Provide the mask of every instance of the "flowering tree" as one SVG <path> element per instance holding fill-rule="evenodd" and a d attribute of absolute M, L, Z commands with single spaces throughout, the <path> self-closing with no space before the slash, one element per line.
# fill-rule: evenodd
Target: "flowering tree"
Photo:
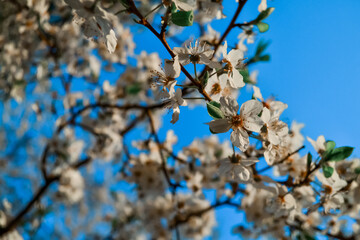
<path fill-rule="evenodd" d="M 211 27 L 212 20 L 224 18 L 222 1 L 202 0 L 193 1 L 171 0 L 156 1 L 110 0 L 1 0 L 0 20 L 0 88 L 2 123 L 0 129 L 1 173 L 0 239 L 40 238 L 43 219 L 54 219 L 53 237 L 70 239 L 85 235 L 87 239 L 200 239 L 212 235 L 216 220 L 214 209 L 226 205 L 246 214 L 246 222 L 234 221 L 233 232 L 246 238 L 313 239 L 321 235 L 337 239 L 360 239 L 359 201 L 360 195 L 360 159 L 345 160 L 352 155 L 353 147 L 336 146 L 335 142 L 320 136 L 315 140 L 307 139 L 315 149 L 303 153 L 305 137 L 299 132 L 304 125 L 293 122 L 290 126 L 281 120 L 281 115 L 288 105 L 272 98 L 264 98 L 256 84 L 256 72 L 249 73 L 249 67 L 255 63 L 269 60 L 269 55 L 265 53 L 268 43 L 260 40 L 254 53 L 248 53 L 247 46 L 270 27 L 265 22 L 275 8 L 267 6 L 266 0 L 259 1 L 258 16 L 247 22 L 239 22 L 238 17 L 247 1 L 239 0 L 230 23 L 221 35 Z M 177 135 L 169 128 L 164 138 L 159 134 L 164 116 L 172 112 L 171 124 L 177 124 L 181 119 L 180 109 L 190 112 L 193 106 L 207 107 L 209 122 L 202 126 L 209 129 L 210 136 L 195 140 L 187 146 L 177 146 Z M 161 43 L 168 53 L 167 59 L 161 59 L 157 52 L 136 54 L 133 35 L 140 33 L 147 30 Z M 201 34 L 182 43 L 176 35 L 191 25 L 198 27 Z M 231 31 L 239 32 L 237 44 L 229 47 L 227 37 Z M 252 99 L 238 98 L 239 91 L 252 91 Z M 216 134 L 230 132 L 230 139 L 221 143 Z M 213 199 L 206 198 L 204 193 L 211 190 L 216 194 Z M 266 168 L 258 166 L 260 162 L 266 162 Z M 170 47 L 169 40 L 177 44 Z"/>

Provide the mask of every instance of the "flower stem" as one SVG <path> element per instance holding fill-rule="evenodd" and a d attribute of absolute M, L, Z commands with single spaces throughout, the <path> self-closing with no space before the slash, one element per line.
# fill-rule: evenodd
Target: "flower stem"
<path fill-rule="evenodd" d="M 198 81 L 197 71 L 196 67 L 196 63 L 195 62 L 193 63 L 194 67 L 195 80 Z"/>
<path fill-rule="evenodd" d="M 161 3 L 158 5 L 153 9 L 146 14 L 145 14 L 144 18 L 146 18 L 152 13 L 158 9 L 164 4 L 162 3 Z"/>

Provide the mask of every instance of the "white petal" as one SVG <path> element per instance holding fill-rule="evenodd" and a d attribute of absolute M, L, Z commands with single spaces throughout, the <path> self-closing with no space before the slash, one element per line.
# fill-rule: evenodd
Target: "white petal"
<path fill-rule="evenodd" d="M 264 153 L 264 157 L 268 165 L 271 165 L 269 166 L 273 165 L 274 161 L 274 159 L 273 159 L 269 150 L 266 150 Z"/>
<path fill-rule="evenodd" d="M 243 77 L 237 69 L 233 69 L 232 74 L 232 83 L 233 83 L 232 87 L 236 88 L 240 88 L 244 86 L 245 84 L 243 80 Z M 229 80 L 230 84 L 231 84 L 230 78 Z"/>
<path fill-rule="evenodd" d="M 179 0 L 173 0 L 173 1 L 177 7 L 178 8 L 181 10 L 186 11 L 190 11 L 194 10 L 195 7 L 188 4 Z"/>
<path fill-rule="evenodd" d="M 242 104 L 241 108 L 240 109 L 240 114 L 243 116 L 257 115 L 262 111 L 263 107 L 262 103 L 256 100 L 249 100 Z"/>
<path fill-rule="evenodd" d="M 258 7 L 258 11 L 261 12 L 266 10 L 267 8 L 267 0 L 261 0 L 261 2 Z"/>
<path fill-rule="evenodd" d="M 114 52 L 117 45 L 117 39 L 115 35 L 115 32 L 111 29 L 109 33 L 109 34 L 106 35 L 106 45 L 109 52 L 109 53 L 113 53 Z"/>
<path fill-rule="evenodd" d="M 222 51 L 223 58 L 227 58 L 227 42 L 226 40 L 223 46 Z"/>
<path fill-rule="evenodd" d="M 230 51 L 227 58 L 235 68 L 238 65 L 239 61 L 239 60 L 243 59 L 244 55 L 243 57 L 243 52 L 239 49 L 234 49 Z"/>
<path fill-rule="evenodd" d="M 181 68 L 179 62 L 178 56 L 176 56 L 175 55 L 174 60 L 171 60 L 165 59 L 164 69 L 165 71 L 165 75 L 168 77 L 175 78 L 179 77 L 181 72 Z"/>
<path fill-rule="evenodd" d="M 180 110 L 179 107 L 175 107 L 177 108 L 173 108 L 172 120 L 171 121 L 172 124 L 176 123 L 179 119 Z"/>
<path fill-rule="evenodd" d="M 264 106 L 262 113 L 261 118 L 264 123 L 269 123 L 270 119 L 270 110 L 265 107 Z"/>
<path fill-rule="evenodd" d="M 251 174 L 250 172 L 247 168 L 243 167 L 241 168 L 236 169 L 238 170 L 237 173 L 237 177 L 240 179 L 238 180 L 244 181 L 248 181 L 250 178 Z"/>
<path fill-rule="evenodd" d="M 245 166 L 247 167 L 252 165 L 260 161 L 257 159 L 250 159 L 252 158 L 248 159 L 241 160 L 241 165 Z"/>
<path fill-rule="evenodd" d="M 257 99 L 261 101 L 264 101 L 263 97 L 260 90 L 257 86 L 253 86 L 253 90 L 254 92 L 253 96 Z"/>
<path fill-rule="evenodd" d="M 263 125 L 263 121 L 258 116 L 254 115 L 253 116 L 244 118 L 244 128 L 248 130 L 249 131 L 255 132 L 259 133 Z"/>
<path fill-rule="evenodd" d="M 239 106 L 236 100 L 232 98 L 228 97 L 221 97 L 220 100 L 220 108 L 222 112 L 223 112 L 225 116 L 232 116 L 237 115 L 238 109 L 239 111 Z"/>
<path fill-rule="evenodd" d="M 237 147 L 241 149 L 240 150 L 244 152 L 248 148 L 249 144 L 249 137 L 246 131 L 240 128 L 235 130 L 231 133 L 230 139 L 233 144 Z"/>
<path fill-rule="evenodd" d="M 268 138 L 269 142 L 273 144 L 274 145 L 278 145 L 280 143 L 280 139 L 279 138 L 276 134 L 276 133 L 270 130 L 268 130 Z"/>
<path fill-rule="evenodd" d="M 279 118 L 279 117 L 282 113 L 288 106 L 288 105 L 279 101 L 273 101 L 270 103 L 270 107 L 272 115 L 273 116 Z"/>
<path fill-rule="evenodd" d="M 228 131 L 229 129 L 230 131 L 231 126 L 228 121 L 227 119 L 217 119 L 219 120 L 214 120 L 208 123 L 206 123 L 210 128 L 212 132 L 217 133 L 223 133 Z"/>
<path fill-rule="evenodd" d="M 307 139 L 311 144 L 316 151 L 319 152 L 319 148 L 316 142 L 317 141 L 315 141 L 309 137 L 307 137 Z"/>

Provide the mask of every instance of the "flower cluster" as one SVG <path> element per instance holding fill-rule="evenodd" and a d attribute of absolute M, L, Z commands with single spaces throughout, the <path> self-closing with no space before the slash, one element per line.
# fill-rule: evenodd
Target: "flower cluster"
<path fill-rule="evenodd" d="M 55 238 L 72 239 L 82 237 L 93 239 L 203 239 L 216 235 L 217 213 L 224 205 L 243 213 L 245 221 L 233 218 L 233 232 L 249 239 L 313 239 L 320 235 L 341 239 L 359 239 L 360 229 L 359 213 L 360 209 L 360 159 L 348 159 L 354 150 L 350 146 L 336 146 L 335 142 L 321 135 L 315 140 L 301 133 L 304 124 L 284 120 L 282 114 L 289 105 L 272 97 L 264 98 L 257 84 L 258 71 L 251 71 L 254 63 L 269 61 L 270 56 L 265 53 L 268 42 L 258 40 L 258 36 L 270 28 L 265 22 L 275 9 L 264 0 L 258 1 L 258 16 L 249 22 L 238 22 L 238 17 L 247 1 L 238 0 L 235 14 L 222 35 L 212 27 L 212 21 L 227 18 L 223 11 L 228 3 L 211 0 L 123 0 L 119 1 L 99 0 L 18 0 L 2 2 L 0 13 L 0 89 L 2 119 L 0 129 L 0 239 L 43 239 L 50 231 Z M 156 48 L 157 44 L 148 41 L 150 33 L 166 52 Z M 230 31 L 238 32 L 238 39 L 228 39 Z M 306 141 L 315 148 L 304 153 Z M 198 138 L 199 131 L 208 131 L 208 136 Z M 171 119 L 163 123 L 169 112 L 172 111 Z M 190 32 L 196 40 L 186 35 Z M 189 39 L 183 44 L 182 37 Z M 191 31 L 198 26 L 200 31 Z M 248 47 L 256 42 L 255 48 Z M 152 49 L 149 53 L 142 48 Z"/>

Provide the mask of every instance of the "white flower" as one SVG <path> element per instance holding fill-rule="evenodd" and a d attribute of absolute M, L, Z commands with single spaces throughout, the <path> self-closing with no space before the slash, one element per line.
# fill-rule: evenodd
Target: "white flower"
<path fill-rule="evenodd" d="M 231 134 L 231 141 L 235 146 L 239 147 L 241 151 L 245 151 L 249 145 L 249 136 L 247 131 L 257 132 L 258 133 L 263 125 L 262 121 L 258 115 L 262 109 L 262 105 L 260 101 L 254 100 L 250 100 L 241 105 L 240 114 L 237 113 L 239 109 L 239 105 L 234 99 L 221 97 L 220 99 L 221 109 L 224 114 L 225 118 L 212 121 L 207 123 L 210 127 L 211 131 L 218 133 L 222 133 L 226 132 L 232 128 L 234 130 Z"/>
<path fill-rule="evenodd" d="M 210 67 L 211 68 L 220 68 L 221 64 L 218 63 L 211 60 L 212 56 L 213 56 L 214 50 L 208 49 L 206 48 L 206 44 L 204 41 L 202 45 L 199 41 L 195 41 L 194 47 L 190 42 L 189 46 L 181 47 L 174 47 L 173 52 L 178 55 L 179 59 L 179 61 L 182 65 L 186 65 L 192 62 L 193 63 L 200 64 L 204 64 Z"/>
<path fill-rule="evenodd" d="M 331 177 L 327 178 L 324 175 L 324 174 L 318 171 L 316 172 L 316 176 L 320 182 L 321 182 L 324 189 L 325 196 L 323 196 L 321 200 L 321 201 L 325 203 L 323 204 L 325 213 L 329 213 L 331 209 L 337 209 L 343 204 L 344 200 L 343 194 L 338 191 L 340 190 L 346 186 L 347 186 L 347 182 L 339 177 L 338 173 L 337 173 L 336 169 L 335 169 Z M 334 168 L 335 164 L 336 163 L 332 162 L 327 164 Z"/>
<path fill-rule="evenodd" d="M 245 84 L 243 80 L 243 76 L 241 75 L 239 71 L 236 67 L 238 67 L 243 59 L 244 59 L 243 53 L 242 51 L 238 49 L 234 49 L 227 53 L 227 43 L 225 40 L 225 42 L 222 53 L 223 53 L 223 59 L 222 61 L 226 64 L 224 70 L 227 73 L 220 76 L 220 80 L 228 80 L 231 87 L 236 88 L 240 88 L 244 86 Z"/>
<path fill-rule="evenodd" d="M 323 135 L 322 135 L 318 137 L 316 141 L 315 141 L 309 137 L 307 137 L 307 139 L 318 153 L 321 155 L 324 151 L 325 153 L 326 147 L 326 141 Z"/>
<path fill-rule="evenodd" d="M 173 60 L 165 59 L 164 68 L 159 71 L 154 70 L 150 70 L 154 75 L 155 86 L 160 86 L 160 90 L 155 97 L 160 98 L 166 98 L 170 97 L 170 94 L 175 91 L 174 88 L 177 82 L 175 79 L 180 76 L 181 70 L 180 64 L 179 63 L 178 56 L 175 56 Z"/>
<path fill-rule="evenodd" d="M 89 38 L 98 37 L 102 39 L 106 45 L 109 52 L 112 53 L 114 52 L 117 44 L 117 40 L 116 36 L 109 19 L 108 14 L 105 10 L 98 6 L 95 1 L 71 0 L 64 0 L 71 8 L 73 8 L 76 14 L 75 20 L 78 22 L 85 36 Z"/>
<path fill-rule="evenodd" d="M 253 44 L 255 39 L 256 34 L 253 30 L 253 25 L 245 27 L 243 27 L 243 32 L 238 35 L 239 42 L 243 42 L 242 43 L 246 40 L 247 44 Z"/>
<path fill-rule="evenodd" d="M 258 7 L 258 11 L 261 12 L 266 10 L 267 8 L 267 0 L 261 0 L 261 2 Z"/>
<path fill-rule="evenodd" d="M 141 51 L 141 52 L 137 59 L 137 67 L 142 68 L 144 68 L 150 70 L 154 70 L 158 68 L 158 67 L 161 63 L 158 53 L 155 52 L 148 55 L 146 51 Z"/>
<path fill-rule="evenodd" d="M 78 202 L 83 198 L 84 192 L 84 180 L 81 174 L 78 170 L 70 168 L 69 167 L 61 176 L 59 181 L 59 185 L 58 192 L 61 194 L 59 195 L 65 198 L 66 202 L 73 204 Z"/>
<path fill-rule="evenodd" d="M 276 145 L 280 144 L 281 139 L 288 134 L 288 128 L 287 124 L 283 122 L 278 119 L 278 116 L 271 114 L 270 110 L 267 108 L 263 108 L 263 111 L 261 117 L 264 123 L 265 130 L 261 132 L 261 135 L 265 138 L 271 143 L 275 145 Z"/>
<path fill-rule="evenodd" d="M 325 193 L 328 195 L 332 196 L 338 192 L 341 189 L 347 185 L 347 183 L 345 180 L 341 179 L 340 178 L 336 170 L 335 169 L 331 177 L 327 178 L 325 177 L 323 173 L 317 172 L 316 171 L 316 176 L 318 179 L 322 184 L 325 189 Z M 331 163 L 327 163 L 332 167 L 334 167 L 335 163 L 333 162 L 329 162 Z"/>
<path fill-rule="evenodd" d="M 234 89 L 229 86 L 227 86 L 227 80 L 223 78 L 223 79 L 220 80 L 217 75 L 215 70 L 213 70 L 210 75 L 211 76 L 208 80 L 207 84 L 205 88 L 205 91 L 209 94 L 213 101 L 219 101 L 219 100 L 221 96 L 226 97 L 230 97 L 234 91 L 236 89 Z"/>
<path fill-rule="evenodd" d="M 290 212 L 295 210 L 296 204 L 295 198 L 288 191 L 287 187 L 279 184 L 277 184 L 276 193 L 277 194 L 273 197 L 275 198 L 268 198 L 267 201 L 268 206 L 267 210 L 272 213 L 274 213 L 275 218 L 277 218 L 283 216 L 287 216 L 291 215 Z"/>
<path fill-rule="evenodd" d="M 182 92 L 180 88 L 177 88 L 175 92 L 174 91 L 170 92 L 170 101 L 166 107 L 168 108 L 172 108 L 173 109 L 173 113 L 171 123 L 173 123 L 173 124 L 177 122 L 179 118 L 180 110 L 179 106 L 187 106 L 187 102 L 182 97 Z"/>
<path fill-rule="evenodd" d="M 188 174 L 186 175 L 187 179 L 186 178 L 187 183 L 187 187 L 192 190 L 195 194 L 199 194 L 201 193 L 202 185 L 202 181 L 204 177 L 200 172 L 196 171 L 195 174 Z"/>
<path fill-rule="evenodd" d="M 238 154 L 236 155 L 230 156 L 224 159 L 220 160 L 219 165 L 219 173 L 220 175 L 229 176 L 232 180 L 244 182 L 248 182 L 250 180 L 251 176 L 251 172 L 248 167 L 258 162 L 259 160 L 255 158 L 247 158 L 244 156 Z"/>
<path fill-rule="evenodd" d="M 254 92 L 253 95 L 254 98 L 261 101 L 262 102 L 264 102 L 264 99 L 259 88 L 260 87 L 254 86 L 252 86 Z"/>

